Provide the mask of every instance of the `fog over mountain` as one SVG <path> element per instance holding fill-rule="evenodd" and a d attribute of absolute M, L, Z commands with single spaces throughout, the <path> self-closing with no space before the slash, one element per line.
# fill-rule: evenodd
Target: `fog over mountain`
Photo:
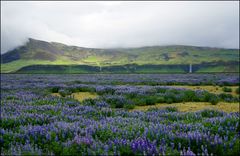
<path fill-rule="evenodd" d="M 47 2 L 21 2 L 1 1 L 1 54 L 23 44 L 27 41 L 29 37 L 47 41 L 59 42 L 82 47 L 101 48 L 132 47 L 138 47 L 156 45 L 177 45 L 175 44 L 187 45 L 232 48 L 239 48 L 239 4 L 237 1 L 233 2 L 219 1 L 208 2 L 204 1 L 182 2 L 184 1 L 176 2 L 123 2 L 119 1 L 111 2 L 89 2 L 85 1 L 81 2 L 53 2 L 55 1 Z"/>

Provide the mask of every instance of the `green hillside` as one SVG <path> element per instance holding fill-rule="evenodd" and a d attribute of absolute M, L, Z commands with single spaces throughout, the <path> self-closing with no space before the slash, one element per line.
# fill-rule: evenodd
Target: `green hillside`
<path fill-rule="evenodd" d="M 33 39 L 29 39 L 29 41 L 24 45 L 6 53 L 1 56 L 1 73 L 15 72 L 19 70 L 23 71 L 29 68 L 22 68 L 24 67 L 37 65 L 50 65 L 55 66 L 57 65 L 62 66 L 67 65 L 68 67 L 78 65 L 84 65 L 96 67 L 110 67 L 121 66 L 131 64 L 142 66 L 142 68 L 134 70 L 134 72 L 155 72 L 156 70 L 159 72 L 163 71 L 166 72 L 170 71 L 174 72 L 181 71 L 186 71 L 176 65 L 182 65 L 189 66 L 189 64 L 193 64 L 196 68 L 195 72 L 238 72 L 239 68 L 239 49 L 227 49 L 202 47 L 175 45 L 171 46 L 156 46 L 136 48 L 126 48 L 106 49 L 86 48 L 74 46 L 70 46 L 59 43 L 42 41 Z M 159 65 L 157 69 L 151 67 L 146 68 L 145 65 Z M 174 65 L 177 67 L 173 69 L 167 65 Z M 48 69 L 44 66 L 44 70 Z"/>

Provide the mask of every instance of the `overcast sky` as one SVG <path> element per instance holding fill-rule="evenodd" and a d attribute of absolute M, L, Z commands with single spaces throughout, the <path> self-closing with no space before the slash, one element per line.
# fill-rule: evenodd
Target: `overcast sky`
<path fill-rule="evenodd" d="M 21 45 L 29 38 L 33 38 L 41 40 L 60 42 L 70 45 L 74 45 L 84 47 L 107 48 L 120 47 L 135 47 L 155 45 L 167 45 L 174 44 L 204 46 L 231 48 L 239 48 L 239 4 L 237 1 L 233 2 L 226 2 L 216 1 L 210 2 L 204 1 L 182 2 L 184 1 L 176 2 L 171 1 L 167 2 L 160 1 L 158 2 L 91 2 L 84 1 L 73 2 L 58 2 L 54 1 L 48 2 L 26 2 L 16 1 L 14 2 L 8 1 L 1 2 L 1 53 Z"/>

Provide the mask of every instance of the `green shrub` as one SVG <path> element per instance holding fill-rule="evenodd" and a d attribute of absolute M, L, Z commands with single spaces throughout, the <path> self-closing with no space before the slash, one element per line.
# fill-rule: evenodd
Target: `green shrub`
<path fill-rule="evenodd" d="M 76 88 L 69 88 L 68 90 L 73 93 L 79 92 L 80 91 Z"/>
<path fill-rule="evenodd" d="M 50 89 L 50 92 L 53 93 L 58 93 L 60 88 L 58 87 L 54 87 Z"/>
<path fill-rule="evenodd" d="M 223 87 L 223 89 L 221 89 L 225 92 L 232 92 L 232 89 L 228 87 Z"/>
<path fill-rule="evenodd" d="M 75 88 L 79 91 L 77 92 L 95 92 L 97 90 L 95 88 L 89 87 L 81 87 L 79 88 Z"/>
<path fill-rule="evenodd" d="M 130 93 L 126 95 L 129 99 L 132 99 L 137 97 L 137 94 L 135 93 Z"/>
<path fill-rule="evenodd" d="M 187 102 L 189 101 L 193 101 L 197 98 L 195 98 L 196 96 L 195 92 L 190 90 L 186 90 L 188 91 L 184 91 L 183 101 Z"/>
<path fill-rule="evenodd" d="M 165 102 L 169 104 L 173 103 L 173 100 L 171 98 L 167 98 L 165 101 L 167 101 Z"/>
<path fill-rule="evenodd" d="M 183 92 L 176 89 L 171 89 L 168 91 L 174 94 L 180 94 L 180 92 Z"/>
<path fill-rule="evenodd" d="M 224 100 L 227 99 L 232 99 L 234 97 L 230 94 L 223 93 L 219 94 L 219 97 Z"/>
<path fill-rule="evenodd" d="M 169 112 L 177 112 L 178 111 L 177 107 L 165 107 L 165 111 L 166 110 Z"/>
<path fill-rule="evenodd" d="M 134 109 L 135 106 L 136 105 L 130 102 L 129 103 L 125 103 L 124 106 L 124 108 L 129 109 Z"/>
<path fill-rule="evenodd" d="M 62 97 L 66 97 L 67 95 L 71 95 L 71 92 L 68 90 L 61 89 L 61 90 L 58 91 L 58 92 Z"/>
<path fill-rule="evenodd" d="M 146 101 L 145 98 L 136 97 L 138 98 L 131 99 L 134 104 L 139 106 L 143 106 L 146 105 Z"/>
<path fill-rule="evenodd" d="M 218 98 L 215 94 L 214 96 L 211 96 L 210 100 L 209 98 L 209 102 L 213 105 L 216 105 L 219 101 L 219 96 Z"/>
<path fill-rule="evenodd" d="M 156 102 L 157 104 L 157 99 L 154 97 L 150 97 L 146 98 L 146 105 L 155 105 Z"/>
<path fill-rule="evenodd" d="M 235 92 L 238 94 L 240 93 L 240 87 L 236 88 Z"/>
<path fill-rule="evenodd" d="M 214 95 L 208 92 L 204 92 L 203 97 L 201 101 L 204 102 L 209 102 L 211 98 L 211 97 Z"/>
<path fill-rule="evenodd" d="M 171 103 L 175 102 L 176 101 L 176 97 L 174 96 L 176 96 L 173 92 L 169 91 L 167 91 L 164 96 L 164 98 L 165 102 L 169 103 L 166 101 L 171 101 Z"/>
<path fill-rule="evenodd" d="M 123 96 L 109 96 L 106 98 L 106 102 L 113 108 L 122 108 L 125 106 L 123 105 L 132 104 L 132 101 L 131 101 L 127 99 Z"/>
<path fill-rule="evenodd" d="M 156 102 L 159 103 L 164 103 L 165 102 L 164 97 L 157 97 Z"/>

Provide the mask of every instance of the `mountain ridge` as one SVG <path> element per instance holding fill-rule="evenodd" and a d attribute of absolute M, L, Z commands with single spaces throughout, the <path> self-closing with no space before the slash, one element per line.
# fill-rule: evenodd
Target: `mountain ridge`
<path fill-rule="evenodd" d="M 146 65 L 171 65 L 211 63 L 218 62 L 235 62 L 239 62 L 239 49 L 231 49 L 211 47 L 206 47 L 183 45 L 148 46 L 132 48 L 88 48 L 84 47 L 72 46 L 57 42 L 50 42 L 29 38 L 29 40 L 26 44 L 16 48 L 1 55 L 1 72 L 11 72 L 16 71 L 21 68 L 26 66 L 33 65 L 78 65 L 101 66 L 116 66 L 129 64 Z M 235 69 L 239 69 L 239 65 L 238 67 Z"/>
<path fill-rule="evenodd" d="M 56 42 L 52 41 L 48 42 L 43 40 L 40 40 L 32 38 L 28 38 L 28 40 L 39 41 L 50 43 L 57 44 L 61 44 L 65 46 L 73 47 L 77 47 L 85 49 L 133 49 L 142 48 L 157 47 L 169 47 L 173 46 L 178 47 L 191 47 L 202 48 L 217 49 L 224 49 L 233 50 L 237 50 L 237 48 L 231 48 L 217 47 L 201 46 L 190 45 L 174 44 L 158 45 L 150 45 L 142 46 L 126 47 L 119 47 L 105 48 L 101 48 L 91 47 L 93 48 L 87 47 L 83 47 L 74 45 L 66 44 L 60 42 Z"/>

